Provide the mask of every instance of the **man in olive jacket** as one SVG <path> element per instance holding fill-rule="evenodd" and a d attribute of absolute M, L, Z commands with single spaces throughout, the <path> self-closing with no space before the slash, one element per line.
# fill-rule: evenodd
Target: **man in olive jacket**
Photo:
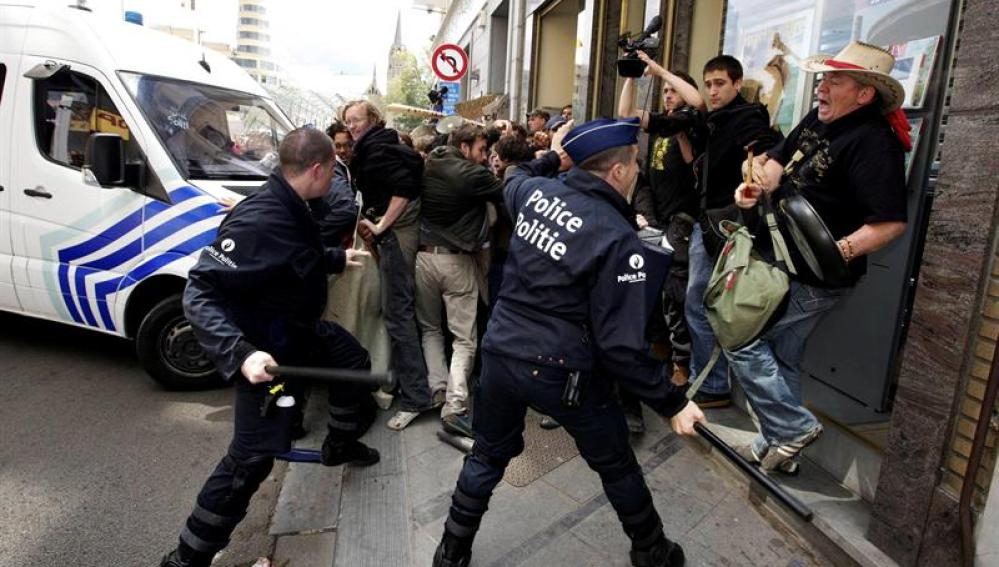
<path fill-rule="evenodd" d="M 479 292 L 477 254 L 488 238 L 489 228 L 486 202 L 502 200 L 502 183 L 485 168 L 487 136 L 481 127 L 466 123 L 451 133 L 448 145 L 435 148 L 428 156 L 423 177 L 420 240 L 415 272 L 417 320 L 422 334 L 422 343 L 430 387 L 436 400 L 443 392 L 445 401 L 441 414 L 445 429 L 456 433 L 470 435 L 471 431 L 467 416 L 468 380 L 473 366 L 477 342 L 476 313 Z M 448 327 L 454 338 L 451 365 L 447 366 L 441 316 L 442 308 L 446 313 Z"/>

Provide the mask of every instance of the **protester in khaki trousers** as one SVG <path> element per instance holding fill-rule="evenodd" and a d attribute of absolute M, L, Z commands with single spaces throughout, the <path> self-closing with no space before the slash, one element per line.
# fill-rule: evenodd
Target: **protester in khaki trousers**
<path fill-rule="evenodd" d="M 422 335 L 422 343 L 431 391 L 435 399 L 445 392 L 445 402 L 441 413 L 444 428 L 450 432 L 472 436 L 468 415 L 468 380 L 473 367 L 477 341 L 476 313 L 479 290 L 479 269 L 477 255 L 488 235 L 487 201 L 502 201 L 502 182 L 495 178 L 484 165 L 486 161 L 486 137 L 483 128 L 467 123 L 451 133 L 448 146 L 435 148 L 428 156 L 423 177 L 420 243 L 416 261 L 416 316 Z M 446 313 L 447 325 L 454 338 L 451 365 L 446 362 L 442 312 Z"/>

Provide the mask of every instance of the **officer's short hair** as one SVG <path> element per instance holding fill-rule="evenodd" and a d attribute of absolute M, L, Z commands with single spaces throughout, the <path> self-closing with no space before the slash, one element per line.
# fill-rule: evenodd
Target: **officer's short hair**
<path fill-rule="evenodd" d="M 470 123 L 464 123 L 449 134 L 448 144 L 454 147 L 460 149 L 462 144 L 468 145 L 469 147 L 473 146 L 478 139 L 487 139 L 484 129 L 480 126 Z"/>
<path fill-rule="evenodd" d="M 609 170 L 617 163 L 627 164 L 632 158 L 632 148 L 637 147 L 633 145 L 631 145 L 613 147 L 594 154 L 577 166 L 584 170 L 596 173 L 602 173 Z"/>
<path fill-rule="evenodd" d="M 324 164 L 332 160 L 334 155 L 332 141 L 328 136 L 318 129 L 308 127 L 293 130 L 286 135 L 279 146 L 279 159 L 282 172 L 288 175 L 296 175 L 300 174 L 317 163 Z"/>

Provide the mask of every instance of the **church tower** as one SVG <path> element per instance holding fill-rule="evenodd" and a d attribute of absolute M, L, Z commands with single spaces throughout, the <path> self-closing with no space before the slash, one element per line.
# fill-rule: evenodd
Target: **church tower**
<path fill-rule="evenodd" d="M 389 53 L 388 62 L 387 84 L 391 84 L 392 80 L 402 72 L 404 66 L 401 58 L 396 56 L 407 51 L 402 43 L 401 20 L 401 12 L 397 12 L 397 23 L 395 33 L 395 37 Z"/>

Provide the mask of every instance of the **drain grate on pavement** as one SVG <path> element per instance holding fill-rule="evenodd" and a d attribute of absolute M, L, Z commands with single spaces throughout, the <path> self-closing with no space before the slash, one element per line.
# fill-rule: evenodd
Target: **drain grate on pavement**
<path fill-rule="evenodd" d="M 572 438 L 562 427 L 552 430 L 545 430 L 540 427 L 541 415 L 529 409 L 525 417 L 525 426 L 524 435 L 525 447 L 523 453 L 509 462 L 503 480 L 514 487 L 524 487 L 578 455 L 578 451 Z"/>

